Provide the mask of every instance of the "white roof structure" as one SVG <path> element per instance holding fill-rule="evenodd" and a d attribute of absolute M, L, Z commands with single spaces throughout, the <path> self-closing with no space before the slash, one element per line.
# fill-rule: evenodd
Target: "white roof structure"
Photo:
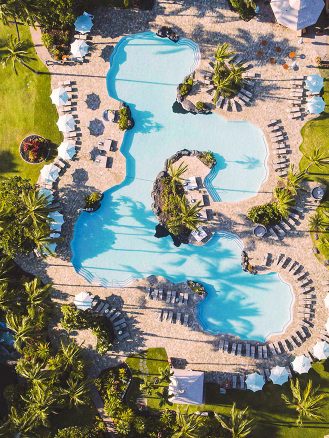
<path fill-rule="evenodd" d="M 74 131 L 75 129 L 75 122 L 74 117 L 70 114 L 66 114 L 60 116 L 57 122 L 58 129 L 63 132 L 65 133 L 67 132 Z"/>
<path fill-rule="evenodd" d="M 60 169 L 56 166 L 53 164 L 48 164 L 50 165 L 46 165 L 41 169 L 40 174 L 42 181 L 46 183 L 51 183 L 55 182 L 58 178 Z"/>
<path fill-rule="evenodd" d="M 196 177 L 194 176 L 193 176 L 186 179 L 185 182 L 184 186 L 185 190 L 193 190 L 198 188 L 198 185 L 196 181 Z"/>
<path fill-rule="evenodd" d="M 325 298 L 324 300 L 325 306 L 328 310 L 329 308 L 329 293 L 328 293 Z"/>
<path fill-rule="evenodd" d="M 53 103 L 57 106 L 65 105 L 68 102 L 69 98 L 68 94 L 64 88 L 63 87 L 59 87 L 59 88 L 54 89 L 51 94 L 50 97 Z"/>
<path fill-rule="evenodd" d="M 50 204 L 53 200 L 54 199 L 53 192 L 51 190 L 44 187 L 41 187 L 38 191 L 40 195 L 46 196 L 49 203 Z"/>
<path fill-rule="evenodd" d="M 202 227 L 198 227 L 197 230 L 192 231 L 191 234 L 195 239 L 196 241 L 201 242 L 206 236 L 207 238 L 207 234 L 206 232 Z"/>
<path fill-rule="evenodd" d="M 304 29 L 316 23 L 324 7 L 324 3 L 323 0 L 272 0 L 270 3 L 274 14 L 278 23 L 295 31 Z"/>
<path fill-rule="evenodd" d="M 324 111 L 325 107 L 325 103 L 321 96 L 313 96 L 307 103 L 306 108 L 307 106 L 307 109 L 310 114 L 319 114 Z"/>
<path fill-rule="evenodd" d="M 304 355 L 299 355 L 301 356 L 297 356 L 291 364 L 291 367 L 292 365 L 294 371 L 300 374 L 307 373 L 311 367 L 311 361 L 309 358 Z"/>
<path fill-rule="evenodd" d="M 262 389 L 265 383 L 264 377 L 256 372 L 255 373 L 249 374 L 246 379 L 246 383 L 247 389 L 249 389 L 254 392 L 258 391 Z"/>
<path fill-rule="evenodd" d="M 169 394 L 174 395 L 171 399 L 172 403 L 183 404 L 202 404 L 204 400 L 203 394 L 204 380 L 204 373 L 199 371 L 186 370 L 174 369 L 174 375 L 171 377 L 169 387 Z"/>
<path fill-rule="evenodd" d="M 289 375 L 287 369 L 284 367 L 276 366 L 271 369 L 269 378 L 272 380 L 273 384 L 276 384 L 281 385 L 286 382 L 288 381 Z"/>
<path fill-rule="evenodd" d="M 80 310 L 86 310 L 91 308 L 92 306 L 92 302 L 94 298 L 95 297 L 87 292 L 84 291 L 75 296 L 74 303 L 76 307 Z"/>
<path fill-rule="evenodd" d="M 77 18 L 74 24 L 75 28 L 76 31 L 83 34 L 90 32 L 90 31 L 93 26 L 92 18 L 93 16 L 86 12 L 85 11 L 82 15 Z"/>
<path fill-rule="evenodd" d="M 325 341 L 319 341 L 314 345 L 313 350 L 313 354 L 316 358 L 320 360 L 325 359 L 328 357 L 329 357 L 329 343 L 328 343 Z"/>
<path fill-rule="evenodd" d="M 83 57 L 88 53 L 89 49 L 89 45 L 83 40 L 76 39 L 71 45 L 71 51 L 72 55 L 79 58 Z"/>
<path fill-rule="evenodd" d="M 320 92 L 324 85 L 324 81 L 323 77 L 317 74 L 307 76 L 305 83 L 305 88 L 309 90 L 313 93 L 320 93 Z"/>
<path fill-rule="evenodd" d="M 58 148 L 57 153 L 58 151 L 58 157 L 59 157 L 65 160 L 71 160 L 74 156 L 76 154 L 76 150 L 75 143 L 74 143 L 67 141 L 63 141 Z"/>

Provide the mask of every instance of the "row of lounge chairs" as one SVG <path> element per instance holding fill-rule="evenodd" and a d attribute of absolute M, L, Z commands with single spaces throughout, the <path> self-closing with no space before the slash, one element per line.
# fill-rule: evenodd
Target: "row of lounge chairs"
<path fill-rule="evenodd" d="M 156 300 L 160 300 L 165 301 L 168 305 L 169 303 L 174 304 L 188 304 L 189 298 L 189 293 L 187 292 L 171 291 L 173 290 L 164 291 L 163 289 L 159 288 L 160 289 L 147 287 L 146 289 L 147 295 L 150 299 Z"/>
<path fill-rule="evenodd" d="M 291 207 L 290 212 L 288 218 L 284 218 L 277 224 L 273 226 L 268 228 L 268 236 L 276 240 L 281 240 L 285 237 L 287 233 L 296 233 L 296 226 L 299 225 L 303 216 L 303 209 L 297 206 L 293 206 L 295 207 Z"/>
<path fill-rule="evenodd" d="M 111 307 L 109 303 L 105 300 L 101 300 L 97 298 L 95 298 L 92 304 L 92 311 L 97 314 L 105 316 L 111 323 L 115 334 L 117 339 L 120 341 L 130 338 L 130 335 L 128 329 L 128 324 L 122 312 L 118 310 L 114 307 Z"/>
<path fill-rule="evenodd" d="M 306 78 L 304 76 L 300 77 L 296 77 L 291 80 L 291 87 L 290 96 L 291 104 L 287 111 L 289 114 L 289 118 L 294 119 L 299 119 L 305 115 L 305 111 L 304 107 L 306 102 L 306 98 L 309 93 L 307 93 L 304 87 Z"/>
<path fill-rule="evenodd" d="M 180 312 L 176 312 L 169 309 L 161 309 L 161 310 L 158 317 L 160 321 L 166 321 L 172 323 L 180 324 L 185 326 L 188 327 L 189 325 L 189 314 Z"/>
<path fill-rule="evenodd" d="M 216 108 L 222 109 L 225 111 L 229 111 L 236 112 L 242 110 L 246 105 L 250 103 L 253 97 L 253 94 L 249 91 L 244 88 L 241 88 L 240 92 L 235 96 L 231 99 L 220 96 L 219 97 L 216 103 Z"/>
<path fill-rule="evenodd" d="M 291 153 L 290 147 L 288 142 L 288 138 L 287 134 L 282 125 L 280 119 L 271 120 L 267 126 L 267 130 L 269 135 L 271 139 L 272 145 L 276 150 L 276 159 L 274 163 L 274 169 L 279 175 L 283 177 L 287 175 L 287 170 L 290 164 L 289 154 Z"/>

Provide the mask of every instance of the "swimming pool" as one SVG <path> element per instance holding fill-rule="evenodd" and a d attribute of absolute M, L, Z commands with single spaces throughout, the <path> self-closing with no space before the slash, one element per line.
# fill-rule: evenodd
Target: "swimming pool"
<path fill-rule="evenodd" d="M 290 320 L 292 296 L 290 289 L 276 274 L 252 276 L 242 271 L 240 264 L 241 242 L 233 236 L 219 234 L 203 247 L 186 246 L 174 247 L 170 238 L 155 239 L 154 234 L 157 223 L 151 208 L 151 193 L 154 180 L 169 156 L 183 148 L 215 151 L 219 163 L 210 178 L 216 194 L 223 201 L 239 201 L 255 194 L 266 176 L 266 164 L 267 148 L 261 130 L 247 122 L 229 122 L 215 114 L 207 115 L 177 114 L 172 111 L 178 83 L 195 67 L 199 60 L 198 46 L 191 41 L 183 39 L 178 44 L 157 37 L 151 32 L 124 37 L 118 44 L 112 56 L 107 82 L 109 95 L 129 103 L 136 126 L 125 134 L 121 150 L 126 157 L 126 178 L 121 184 L 107 191 L 104 195 L 101 208 L 93 214 L 82 213 L 76 223 L 72 242 L 73 266 L 90 281 L 95 281 L 107 286 L 125 286 L 131 279 L 161 274 L 175 283 L 189 279 L 202 281 L 207 287 L 208 297 L 199 307 L 200 322 L 206 330 L 216 333 L 221 331 L 236 334 L 248 339 L 264 339 L 271 333 L 280 332 Z"/>

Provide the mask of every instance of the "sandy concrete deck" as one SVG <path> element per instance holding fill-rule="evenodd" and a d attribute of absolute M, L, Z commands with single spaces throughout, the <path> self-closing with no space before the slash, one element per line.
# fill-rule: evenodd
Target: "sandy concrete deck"
<path fill-rule="evenodd" d="M 242 21 L 230 10 L 224 0 L 193 3 L 189 1 L 183 3 L 160 1 L 152 12 L 103 8 L 95 16 L 95 26 L 92 33 L 92 55 L 85 64 L 72 66 L 62 65 L 49 66 L 53 88 L 63 80 L 75 81 L 78 96 L 77 111 L 80 122 L 81 136 L 80 149 L 76 158 L 60 179 L 58 190 L 65 219 L 63 230 L 64 241 L 59 246 L 59 258 L 50 257 L 41 262 L 32 257 L 21 261 L 24 268 L 53 283 L 56 291 L 53 298 L 60 302 L 71 302 L 76 294 L 83 290 L 87 290 L 102 297 L 108 296 L 128 314 L 133 341 L 121 344 L 113 353 L 100 357 L 89 348 L 89 352 L 94 358 L 95 372 L 122 359 L 129 354 L 148 347 L 165 346 L 169 356 L 187 359 L 190 368 L 212 371 L 231 371 L 252 369 L 277 363 L 282 364 L 290 359 L 285 355 L 269 360 L 257 360 L 221 353 L 217 350 L 218 338 L 200 331 L 192 331 L 188 328 L 158 321 L 157 314 L 164 303 L 146 300 L 145 293 L 141 287 L 135 287 L 111 290 L 89 283 L 81 276 L 76 273 L 70 261 L 70 244 L 74 224 L 86 193 L 94 189 L 103 191 L 119 183 L 125 176 L 125 160 L 120 151 L 113 153 L 113 168 L 100 170 L 90 159 L 90 152 L 99 140 L 109 137 L 121 144 L 123 136 L 114 123 L 104 122 L 104 134 L 98 137 L 91 135 L 88 128 L 90 120 L 101 119 L 105 108 L 117 108 L 119 103 L 108 97 L 106 86 L 106 75 L 109 68 L 109 56 L 118 40 L 124 35 L 157 28 L 162 25 L 174 26 L 180 35 L 191 38 L 199 44 L 203 59 L 199 67 L 204 68 L 218 43 L 227 41 L 253 65 L 250 73 L 260 74 L 255 98 L 251 107 L 240 113 L 220 113 L 223 117 L 249 120 L 263 129 L 270 119 L 281 118 L 289 137 L 292 150 L 291 161 L 297 165 L 300 158 L 298 147 L 301 141 L 300 130 L 305 121 L 293 121 L 286 117 L 288 78 L 315 73 L 314 60 L 316 54 L 312 39 L 305 38 L 302 45 L 298 45 L 298 39 L 293 32 L 271 22 L 272 16 L 268 6 L 263 6 L 258 19 L 247 23 Z M 251 226 L 244 217 L 249 206 L 268 201 L 277 178 L 271 166 L 273 155 L 271 150 L 268 160 L 269 176 L 262 186 L 258 195 L 240 203 L 213 203 L 212 208 L 221 214 L 219 228 L 236 232 L 243 241 L 254 265 L 261 265 L 264 256 L 268 251 L 274 255 L 282 253 L 295 258 L 305 266 L 316 286 L 318 303 L 315 324 L 312 337 L 296 350 L 296 355 L 310 349 L 325 323 L 327 313 L 322 303 L 326 291 L 320 281 L 328 277 L 328 271 L 318 263 L 312 253 L 312 245 L 307 226 L 308 218 L 313 208 L 311 204 L 306 205 L 305 216 L 295 235 L 290 235 L 278 243 L 267 240 L 257 240 L 253 237 Z M 294 49 L 298 55 L 305 55 L 304 59 L 298 58 L 300 70 L 296 72 L 283 70 L 281 65 L 272 65 L 268 61 L 274 46 L 279 45 L 282 49 L 280 62 L 287 59 L 287 54 Z M 31 29 L 39 57 L 45 62 L 50 59 L 48 52 L 40 43 L 40 33 Z M 86 99 L 89 93 L 97 93 L 101 102 L 99 110 L 87 108 Z M 254 57 L 263 38 L 269 43 L 261 59 Z M 78 337 L 85 340 L 86 349 L 95 342 L 90 334 Z M 299 326 L 297 312 L 288 332 Z M 282 272 L 283 279 L 293 281 L 286 272 Z M 206 171 L 198 166 L 199 174 Z"/>

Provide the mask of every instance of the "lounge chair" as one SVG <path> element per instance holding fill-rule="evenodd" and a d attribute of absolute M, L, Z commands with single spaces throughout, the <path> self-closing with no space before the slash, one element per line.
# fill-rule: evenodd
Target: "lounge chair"
<path fill-rule="evenodd" d="M 174 304 L 175 304 L 176 300 L 176 291 L 172 291 L 171 299 L 171 303 Z"/>
<path fill-rule="evenodd" d="M 246 96 L 240 92 L 239 92 L 237 96 L 238 97 L 246 103 L 249 103 L 250 102 L 250 98 Z"/>
<path fill-rule="evenodd" d="M 219 342 L 218 350 L 219 348 L 219 350 L 223 350 L 224 344 L 224 338 L 221 338 Z"/>
<path fill-rule="evenodd" d="M 259 359 L 263 358 L 263 350 L 261 345 L 257 345 L 257 355 Z"/>
<path fill-rule="evenodd" d="M 276 125 L 279 121 L 278 119 L 272 119 L 268 125 L 266 126 L 269 127 Z"/>
<path fill-rule="evenodd" d="M 269 253 L 267 253 L 264 257 L 263 265 L 264 264 L 267 268 L 270 264 L 271 258 L 271 254 Z"/>
<path fill-rule="evenodd" d="M 158 318 L 161 322 L 162 321 L 163 315 L 163 309 L 161 309 L 161 310 L 158 314 Z"/>
<path fill-rule="evenodd" d="M 224 97 L 220 96 L 217 101 L 216 103 L 216 107 L 219 108 L 220 108 L 224 100 Z"/>
<path fill-rule="evenodd" d="M 255 358 L 255 346 L 253 345 L 251 345 L 250 350 L 250 357 Z"/>
<path fill-rule="evenodd" d="M 185 314 L 184 316 L 183 323 L 184 326 L 188 326 L 189 324 L 189 314 Z"/>
<path fill-rule="evenodd" d="M 186 292 L 184 294 L 184 302 L 187 303 L 188 303 L 189 298 L 189 294 L 190 293 Z"/>
<path fill-rule="evenodd" d="M 222 109 L 226 111 L 228 110 L 229 102 L 229 100 L 225 98 L 224 97 L 223 106 L 222 104 Z"/>
<path fill-rule="evenodd" d="M 168 304 L 170 303 L 171 299 L 172 291 L 167 291 L 166 302 Z"/>
<path fill-rule="evenodd" d="M 274 344 L 268 344 L 269 352 L 270 352 L 272 356 L 276 356 L 277 354 L 277 353 L 273 345 Z"/>
<path fill-rule="evenodd" d="M 248 91 L 243 88 L 241 88 L 240 92 L 241 90 L 241 94 L 242 93 L 251 99 L 253 95 L 252 94 L 252 93 Z"/>
<path fill-rule="evenodd" d="M 247 343 L 246 345 L 245 343 L 246 351 L 245 353 L 246 357 L 250 357 L 250 350 L 251 350 L 250 346 L 251 348 L 250 344 Z"/>
<path fill-rule="evenodd" d="M 122 318 L 118 320 L 113 323 L 114 328 L 115 327 L 125 322 L 125 318 Z"/>
<path fill-rule="evenodd" d="M 179 293 L 179 299 L 178 304 L 183 304 L 184 297 L 183 293 Z"/>
<path fill-rule="evenodd" d="M 286 232 L 279 227 L 277 226 L 279 225 L 274 225 L 273 228 L 277 235 L 281 238 L 283 238 L 286 234 Z"/>
<path fill-rule="evenodd" d="M 110 321 L 112 321 L 112 322 L 117 318 L 120 316 L 121 316 L 121 312 L 120 311 L 116 311 L 113 315 L 109 317 Z"/>
<path fill-rule="evenodd" d="M 242 374 L 240 375 L 239 376 L 239 386 L 241 390 L 245 390 L 245 376 L 246 375 Z"/>
<path fill-rule="evenodd" d="M 225 340 L 224 343 L 224 349 L 223 347 L 224 352 L 228 353 L 226 352 L 228 352 L 229 342 L 226 338 Z"/>
<path fill-rule="evenodd" d="M 272 227 L 271 226 L 268 230 L 270 234 L 275 240 L 279 240 L 279 237 Z"/>
<path fill-rule="evenodd" d="M 233 344 L 232 342 L 231 350 L 231 354 L 236 354 L 237 343 L 236 345 L 235 341 Z"/>
<path fill-rule="evenodd" d="M 176 323 L 180 323 L 181 325 L 181 312 L 177 312 L 176 317 Z"/>
<path fill-rule="evenodd" d="M 173 311 L 169 311 L 168 319 L 170 323 L 173 323 L 174 313 Z"/>
<path fill-rule="evenodd" d="M 287 233 L 288 232 L 291 230 L 290 226 L 289 226 L 284 222 L 281 220 L 278 225 L 282 229 Z"/>
<path fill-rule="evenodd" d="M 126 339 L 130 337 L 130 334 L 127 332 L 123 332 L 125 333 L 119 334 L 121 335 L 117 334 L 117 339 L 121 341 Z"/>
<path fill-rule="evenodd" d="M 237 349 L 237 350 L 236 354 L 241 356 L 242 354 L 242 344 L 238 344 Z"/>
<path fill-rule="evenodd" d="M 237 375 L 234 374 L 232 377 L 232 388 L 235 389 L 237 388 Z"/>

